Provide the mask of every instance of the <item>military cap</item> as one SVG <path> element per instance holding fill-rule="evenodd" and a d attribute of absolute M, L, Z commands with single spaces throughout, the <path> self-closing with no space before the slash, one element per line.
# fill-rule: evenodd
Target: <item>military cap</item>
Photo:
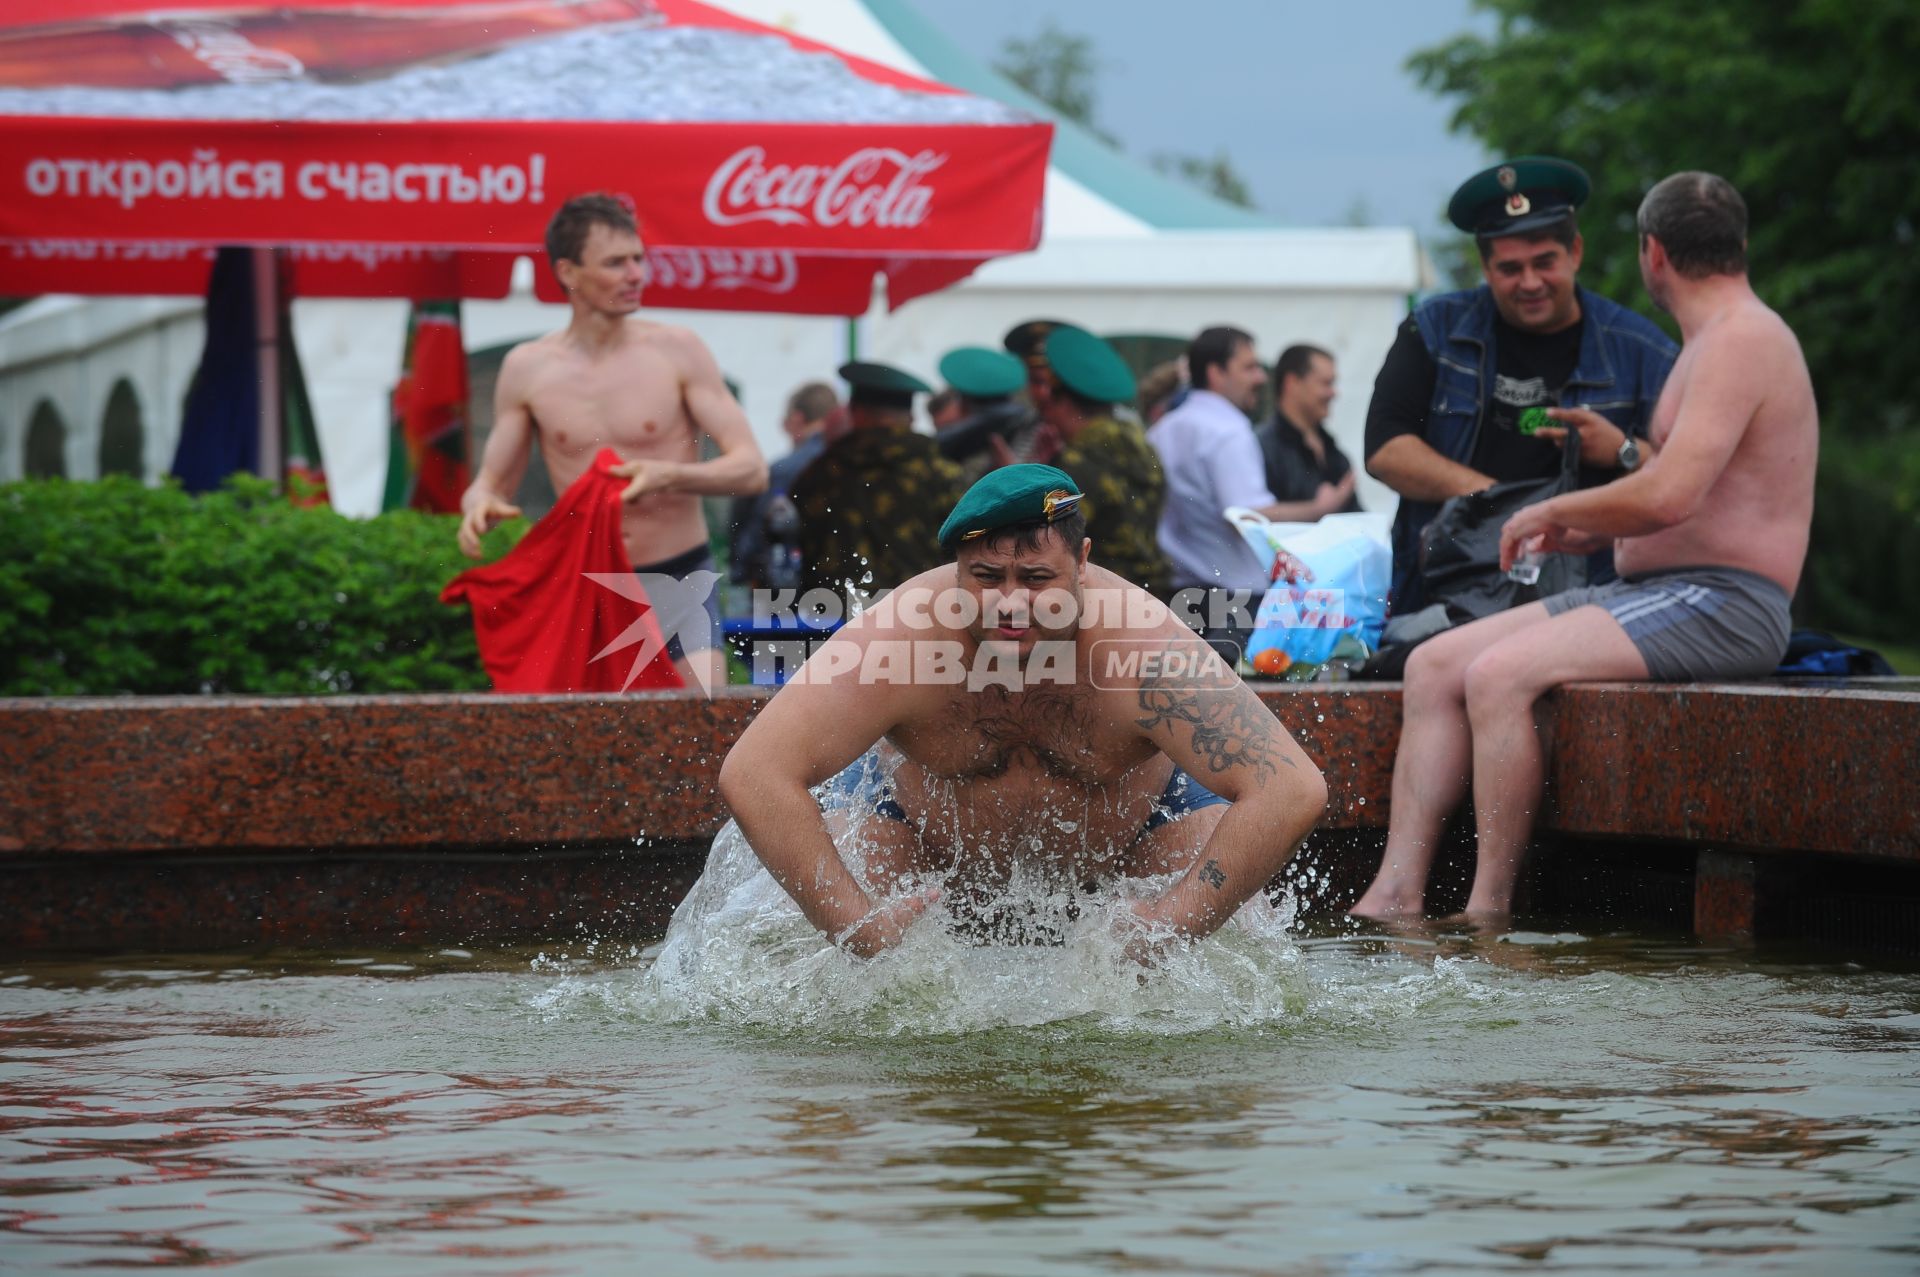
<path fill-rule="evenodd" d="M 1483 241 L 1510 235 L 1548 230 L 1571 217 L 1592 191 L 1589 176 L 1574 163 L 1551 157 L 1528 156 L 1510 160 L 1474 175 L 1459 187 L 1448 205 L 1448 216 L 1453 225 Z"/>
<path fill-rule="evenodd" d="M 891 366 L 873 362 L 855 361 L 841 365 L 838 370 L 840 376 L 850 387 L 849 402 L 853 404 L 869 404 L 887 407 L 911 408 L 914 394 L 931 393 L 932 388 L 923 381 L 909 373 Z"/>
<path fill-rule="evenodd" d="M 1057 329 L 1078 327 L 1065 321 L 1052 319 L 1034 319 L 1022 323 L 1009 330 L 1003 338 L 1003 347 L 1023 361 L 1029 361 L 1039 354 L 1042 345 L 1049 334 Z"/>
<path fill-rule="evenodd" d="M 1131 401 L 1136 391 L 1136 381 L 1129 367 L 1108 342 L 1081 329 L 1063 326 L 1049 334 L 1044 344 L 1045 357 L 1060 382 L 1070 391 L 1087 400 L 1107 404 Z"/>
<path fill-rule="evenodd" d="M 999 528 L 1040 519 L 1052 522 L 1078 508 L 1082 494 L 1072 478 L 1055 467 L 1037 464 L 1017 464 L 991 471 L 968 489 L 940 529 L 939 542 L 943 549 L 951 552 L 960 544 L 977 538 Z"/>
<path fill-rule="evenodd" d="M 968 346 L 949 351 L 939 362 L 939 373 L 952 388 L 970 399 L 993 399 L 1011 395 L 1026 384 L 1026 372 L 1021 363 L 1010 354 L 982 347 Z"/>

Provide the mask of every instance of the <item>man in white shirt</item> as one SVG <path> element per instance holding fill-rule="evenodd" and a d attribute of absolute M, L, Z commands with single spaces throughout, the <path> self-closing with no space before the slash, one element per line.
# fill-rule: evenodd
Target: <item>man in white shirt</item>
<path fill-rule="evenodd" d="M 1278 517 L 1278 501 L 1266 486 L 1264 461 L 1250 417 L 1268 377 L 1249 334 L 1233 327 L 1214 327 L 1201 332 L 1189 347 L 1187 358 L 1193 390 L 1179 407 L 1165 414 L 1146 433 L 1159 456 L 1168 485 L 1157 537 L 1169 562 L 1175 591 L 1198 587 L 1208 591 L 1203 635 L 1226 660 L 1238 662 L 1262 594 L 1270 583 L 1271 564 L 1262 561 L 1223 515 L 1228 506 L 1242 506 Z"/>

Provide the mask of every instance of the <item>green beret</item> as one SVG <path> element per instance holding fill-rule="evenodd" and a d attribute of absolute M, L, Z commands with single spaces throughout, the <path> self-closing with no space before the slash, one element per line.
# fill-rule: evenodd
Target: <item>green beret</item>
<path fill-rule="evenodd" d="M 1454 194 L 1447 209 L 1451 224 L 1483 241 L 1509 235 L 1546 231 L 1571 217 L 1592 191 L 1589 176 L 1576 164 L 1552 157 L 1521 157 L 1484 170 L 1467 180 Z"/>
<path fill-rule="evenodd" d="M 931 393 L 932 388 L 918 378 L 902 370 L 880 363 L 855 361 L 841 365 L 837 372 L 851 389 L 849 403 L 877 404 L 882 406 L 911 408 L 914 394 Z"/>
<path fill-rule="evenodd" d="M 1022 322 L 1007 332 L 1003 338 L 1003 347 L 1023 361 L 1030 361 L 1040 353 L 1040 349 L 1048 335 L 1056 329 L 1077 327 L 1065 321 L 1050 319 L 1036 319 Z"/>
<path fill-rule="evenodd" d="M 1131 401 L 1136 392 L 1136 381 L 1129 367 L 1108 342 L 1084 330 L 1072 327 L 1061 327 L 1050 333 L 1044 344 L 1045 357 L 1059 380 L 1067 389 L 1087 400 L 1109 404 Z"/>
<path fill-rule="evenodd" d="M 951 553 L 958 545 L 1002 527 L 1040 519 L 1051 522 L 1077 509 L 1082 494 L 1072 478 L 1062 470 L 1041 464 L 1017 464 L 991 471 L 971 486 L 939 530 L 941 548 Z"/>
<path fill-rule="evenodd" d="M 1019 361 L 1009 354 L 987 348 L 970 346 L 956 349 L 943 356 L 939 363 L 939 373 L 954 390 L 971 399 L 989 399 L 1009 396 L 1026 385 L 1026 371 Z"/>

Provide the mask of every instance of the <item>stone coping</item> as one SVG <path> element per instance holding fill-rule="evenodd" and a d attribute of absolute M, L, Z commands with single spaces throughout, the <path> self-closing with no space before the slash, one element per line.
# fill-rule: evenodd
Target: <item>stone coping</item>
<path fill-rule="evenodd" d="M 585 845 L 685 844 L 709 838 L 726 817 L 713 783 L 722 757 L 773 689 L 733 687 L 709 699 L 680 692 L 619 696 L 381 695 L 301 699 L 196 697 L 0 699 L 0 855 L 475 849 L 526 850 Z M 1701 843 L 1748 850 L 1797 850 L 1920 862 L 1920 679 L 1681 685 L 1585 684 L 1558 690 L 1544 705 L 1553 747 L 1542 832 Z M 1400 728 L 1400 684 L 1255 684 L 1260 694 L 1328 775 L 1328 828 L 1379 828 L 1389 818 L 1391 766 Z"/>

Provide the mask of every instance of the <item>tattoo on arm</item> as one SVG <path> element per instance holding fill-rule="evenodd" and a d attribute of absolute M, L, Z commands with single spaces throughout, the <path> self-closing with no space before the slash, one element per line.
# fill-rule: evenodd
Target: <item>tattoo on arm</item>
<path fill-rule="evenodd" d="M 1226 874 L 1219 868 L 1217 860 L 1209 859 L 1198 873 L 1199 878 L 1208 885 L 1216 890 L 1221 889 L 1226 883 Z"/>
<path fill-rule="evenodd" d="M 1274 776 L 1276 762 L 1295 767 L 1294 761 L 1276 748 L 1275 735 L 1279 730 L 1269 710 L 1243 685 L 1232 689 L 1208 688 L 1198 690 L 1156 674 L 1142 680 L 1138 693 L 1140 709 L 1148 716 L 1135 720 L 1142 729 L 1150 732 L 1167 723 L 1185 723 L 1192 729 L 1191 748 L 1204 759 L 1215 776 L 1244 765 L 1265 779 Z"/>

